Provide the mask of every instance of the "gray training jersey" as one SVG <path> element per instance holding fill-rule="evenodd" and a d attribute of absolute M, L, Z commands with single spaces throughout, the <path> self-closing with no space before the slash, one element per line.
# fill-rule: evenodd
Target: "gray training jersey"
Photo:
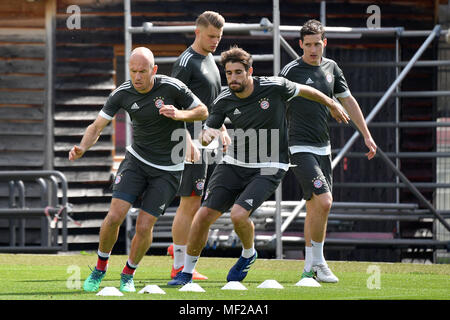
<path fill-rule="evenodd" d="M 189 47 L 180 55 L 174 64 L 173 67 L 171 76 L 177 78 L 187 85 L 192 92 L 207 106 L 209 111 L 212 103 L 221 91 L 221 82 L 220 73 L 218 68 L 211 53 L 205 56 L 198 53 Z M 193 123 L 186 123 L 186 127 L 189 131 L 193 139 L 197 139 L 194 135 L 194 127 Z"/>
<path fill-rule="evenodd" d="M 228 88 L 221 92 L 213 104 L 210 115 L 206 121 L 205 128 L 219 129 L 227 116 L 234 126 L 233 142 L 222 161 L 244 167 L 257 168 L 271 167 L 287 170 L 289 166 L 288 152 L 287 129 L 285 113 L 286 109 L 286 102 L 297 95 L 300 89 L 298 84 L 281 77 L 253 77 L 254 89 L 251 95 L 243 99 L 239 98 Z"/>
<path fill-rule="evenodd" d="M 287 116 L 289 123 L 289 144 L 291 153 L 306 151 L 310 151 L 320 155 L 326 155 L 331 153 L 329 130 L 328 121 L 330 118 L 330 112 L 327 107 L 316 102 L 300 97 L 296 97 L 289 102 Z M 301 84 L 308 85 L 315 88 L 331 98 L 336 97 L 345 97 L 350 95 L 347 83 L 342 71 L 332 59 L 323 58 L 319 66 L 314 66 L 306 63 L 300 58 L 289 63 L 281 70 L 280 75 L 290 80 Z"/>
<path fill-rule="evenodd" d="M 106 119 L 111 120 L 121 107 L 130 115 L 133 131 L 133 142 L 131 146 L 127 146 L 127 151 L 143 162 L 154 167 L 164 170 L 173 171 L 184 170 L 184 158 L 179 155 L 173 157 L 172 152 L 176 146 L 180 144 L 184 138 L 181 134 L 184 130 L 184 122 L 174 120 L 159 114 L 159 109 L 164 105 L 173 105 L 179 109 L 190 109 L 199 105 L 200 101 L 187 87 L 184 83 L 174 78 L 163 75 L 156 75 L 154 79 L 154 86 L 148 93 L 142 94 L 135 90 L 130 80 L 126 81 L 111 93 L 99 114 Z M 178 134 L 173 139 L 172 134 L 177 129 L 181 129 Z"/>

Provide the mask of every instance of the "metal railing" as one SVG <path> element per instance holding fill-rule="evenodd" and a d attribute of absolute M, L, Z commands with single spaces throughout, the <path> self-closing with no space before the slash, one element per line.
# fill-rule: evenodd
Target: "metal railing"
<path fill-rule="evenodd" d="M 67 237 L 68 235 L 67 223 L 69 206 L 67 194 L 68 190 L 68 184 L 65 175 L 59 171 L 35 170 L 29 171 L 0 171 L 0 183 L 8 184 L 9 196 L 9 208 L 0 208 L 0 219 L 9 219 L 9 246 L 0 246 L 0 252 L 20 252 L 24 253 L 33 252 L 48 252 L 67 251 L 68 247 Z M 40 240 L 40 245 L 26 245 L 26 223 L 27 219 L 40 219 L 40 225 L 41 233 Z M 34 205 L 30 207 L 26 194 L 26 183 L 36 183 L 40 189 L 40 201 L 39 206 Z M 61 196 L 59 201 L 58 190 L 61 190 Z"/>
<path fill-rule="evenodd" d="M 442 32 L 440 26 L 436 25 L 431 32 L 406 32 L 401 28 L 395 28 L 392 30 L 380 30 L 376 32 L 379 34 L 394 34 L 397 38 L 400 36 L 422 36 L 426 34 L 429 35 L 408 63 L 399 63 L 397 54 L 397 60 L 393 64 L 398 67 L 404 65 L 404 69 L 397 76 L 395 80 L 384 94 L 374 93 L 361 93 L 360 96 L 377 96 L 382 95 L 381 98 L 366 118 L 366 122 L 369 126 L 370 123 L 391 97 L 417 97 L 440 96 L 450 96 L 450 91 L 398 92 L 399 86 L 413 66 L 418 63 L 418 66 L 437 66 L 448 65 L 443 62 L 430 61 L 419 63 L 418 60 L 423 53 L 434 39 L 447 32 Z M 407 179 L 398 168 L 398 162 L 394 165 L 384 151 L 379 148 L 378 154 L 389 167 L 395 172 L 397 176 L 403 183 L 398 180 L 392 186 L 397 188 L 402 187 L 408 188 L 419 200 L 423 204 L 427 207 L 436 219 L 440 221 L 447 230 L 450 231 L 450 225 L 425 197 L 420 193 L 416 186 Z M 297 203 L 292 212 L 283 222 L 281 226 L 277 226 L 276 233 L 271 236 L 268 240 L 270 242 L 277 238 L 277 257 L 281 257 L 282 250 L 280 236 L 284 232 L 305 206 L 306 202 L 303 200 Z M 348 152 L 360 135 L 357 130 L 352 136 L 333 158 L 332 166 L 333 170 Z M 398 143 L 396 143 L 396 152 L 389 154 L 397 159 L 403 156 L 415 156 L 419 154 L 400 155 Z M 374 32 L 373 30 L 355 29 L 349 28 L 348 32 Z M 449 156 L 441 153 L 427 154 L 426 157 Z M 403 126 L 397 122 L 388 125 L 398 128 Z M 447 124 L 433 122 L 433 126 L 447 126 Z M 292 54 L 292 50 L 287 51 L 291 54 L 293 58 L 298 58 L 298 55 Z M 415 123 L 404 124 L 404 126 L 414 127 Z M 365 155 L 361 152 L 358 156 L 362 157 Z M 367 185 L 373 187 L 373 183 L 367 183 Z M 364 63 L 360 63 L 359 66 L 364 66 Z M 437 187 L 434 183 L 429 185 Z M 286 28 L 279 28 L 286 31 Z M 342 187 L 346 183 L 341 183 Z M 295 30 L 299 30 L 296 26 Z M 284 42 L 287 47 L 287 42 Z M 372 65 L 369 62 L 368 66 Z M 396 42 L 398 47 L 398 40 Z M 398 138 L 398 131 L 396 135 Z M 339 32 L 345 31 L 344 29 Z"/>

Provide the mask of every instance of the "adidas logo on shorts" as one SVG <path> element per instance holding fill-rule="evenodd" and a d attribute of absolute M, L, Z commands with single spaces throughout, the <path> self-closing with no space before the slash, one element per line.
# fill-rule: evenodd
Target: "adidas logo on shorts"
<path fill-rule="evenodd" d="M 245 202 L 251 206 L 253 206 L 253 199 L 249 199 L 245 200 Z"/>

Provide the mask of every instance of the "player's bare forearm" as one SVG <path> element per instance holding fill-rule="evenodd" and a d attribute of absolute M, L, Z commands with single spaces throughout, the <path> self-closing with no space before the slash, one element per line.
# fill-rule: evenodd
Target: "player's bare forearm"
<path fill-rule="evenodd" d="M 162 115 L 177 121 L 183 121 L 187 122 L 200 121 L 205 120 L 208 116 L 208 110 L 206 106 L 202 104 L 200 104 L 192 109 L 186 110 L 178 110 L 175 106 L 171 105 L 165 105 L 160 108 L 159 113 Z"/>
<path fill-rule="evenodd" d="M 69 160 L 75 160 L 82 157 L 86 151 L 92 147 L 97 141 L 100 135 L 104 128 L 109 122 L 109 121 L 99 116 L 94 122 L 87 127 L 81 141 L 79 145 L 74 145 L 72 149 L 69 152 Z"/>
<path fill-rule="evenodd" d="M 332 116 L 336 121 L 340 122 L 348 123 L 349 117 L 344 111 L 342 107 L 332 99 L 324 94 L 318 90 L 309 86 L 304 85 L 300 85 L 300 89 L 299 96 L 319 103 L 329 108 Z"/>
<path fill-rule="evenodd" d="M 222 139 L 223 151 L 224 152 L 226 152 L 231 144 L 231 138 L 229 135 L 226 127 L 224 123 L 220 129 Z"/>
<path fill-rule="evenodd" d="M 330 109 L 334 107 L 334 100 L 324 94 L 320 91 L 316 89 L 309 86 L 303 85 L 301 85 L 299 96 L 319 103 L 326 106 Z"/>
<path fill-rule="evenodd" d="M 206 120 L 209 114 L 208 111 L 207 107 L 202 104 L 190 110 L 183 110 L 182 112 L 184 116 L 184 120 L 182 120 L 188 122 L 197 121 L 201 121 Z"/>
<path fill-rule="evenodd" d="M 300 91 L 298 95 L 306 99 L 314 101 L 327 106 L 331 103 L 330 100 L 333 100 L 318 90 L 309 86 L 304 85 L 300 85 Z"/>
<path fill-rule="evenodd" d="M 365 144 L 369 150 L 366 155 L 370 161 L 375 155 L 377 150 L 377 146 L 371 135 L 359 105 L 354 97 L 351 95 L 344 98 L 339 98 L 340 101 L 361 134 L 363 135 Z"/>
<path fill-rule="evenodd" d="M 339 98 L 339 100 L 342 104 L 345 109 L 348 113 L 351 119 L 357 127 L 359 131 L 360 131 L 364 138 L 371 138 L 371 135 L 365 120 L 358 103 L 357 102 L 355 98 L 351 95 L 345 98 Z"/>
<path fill-rule="evenodd" d="M 95 128 L 91 125 L 87 127 L 87 128 L 79 145 L 74 145 L 70 151 L 69 152 L 69 160 L 73 161 L 74 160 L 81 158 L 84 154 L 91 146 L 95 144 L 98 139 L 99 136 L 95 134 Z"/>

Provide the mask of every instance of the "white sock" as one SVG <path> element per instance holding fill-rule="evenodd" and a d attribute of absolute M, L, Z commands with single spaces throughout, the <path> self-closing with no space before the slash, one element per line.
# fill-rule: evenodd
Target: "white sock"
<path fill-rule="evenodd" d="M 306 272 L 310 272 L 313 264 L 313 260 L 312 247 L 305 246 L 305 256 L 304 271 Z"/>
<path fill-rule="evenodd" d="M 182 271 L 183 272 L 193 274 L 194 271 L 198 260 L 199 258 L 199 256 L 190 256 L 190 255 L 186 253 L 185 256 L 184 267 Z"/>
<path fill-rule="evenodd" d="M 109 253 L 100 252 L 102 251 L 98 250 L 97 255 L 102 258 L 109 259 L 110 255 L 110 251 Z"/>
<path fill-rule="evenodd" d="M 241 254 L 242 257 L 246 258 L 250 258 L 255 254 L 255 250 L 254 246 L 250 247 L 252 248 L 246 249 L 245 250 L 244 246 Z"/>
<path fill-rule="evenodd" d="M 139 264 L 135 264 L 129 259 L 128 258 L 127 262 L 130 267 L 134 269 L 137 269 L 138 265 Z"/>
<path fill-rule="evenodd" d="M 312 263 L 313 265 L 326 264 L 326 262 L 323 253 L 323 248 L 324 242 L 316 242 L 312 240 L 311 239 L 312 251 Z"/>
<path fill-rule="evenodd" d="M 173 247 L 174 258 L 173 265 L 174 269 L 178 269 L 184 265 L 184 262 L 186 250 L 187 245 L 178 245 L 174 244 Z"/>

